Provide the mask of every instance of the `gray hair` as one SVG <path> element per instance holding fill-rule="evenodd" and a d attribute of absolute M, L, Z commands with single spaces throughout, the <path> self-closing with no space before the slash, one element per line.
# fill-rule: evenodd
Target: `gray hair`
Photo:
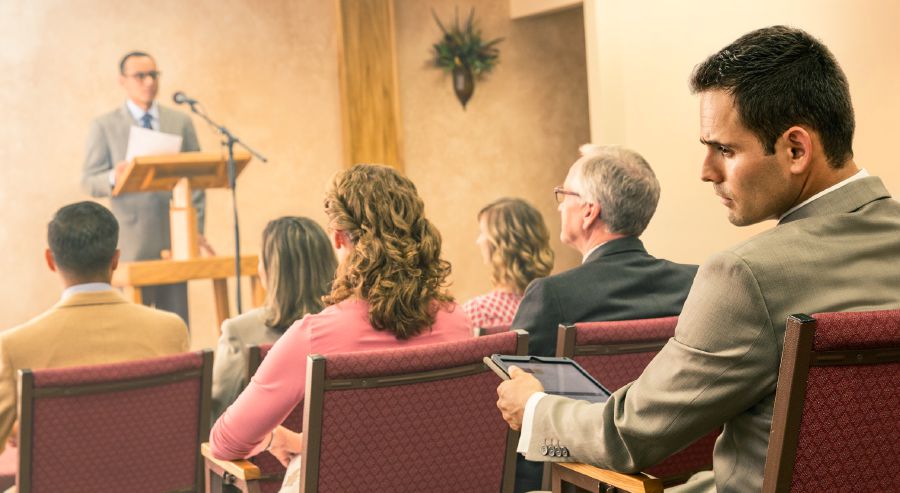
<path fill-rule="evenodd" d="M 587 144 L 579 147 L 583 157 L 575 163 L 572 176 L 571 188 L 585 201 L 599 204 L 601 208 L 601 216 L 610 233 L 638 236 L 645 230 L 656 209 L 660 194 L 660 187 L 655 175 L 646 160 L 637 152 L 617 146 L 602 146 Z"/>

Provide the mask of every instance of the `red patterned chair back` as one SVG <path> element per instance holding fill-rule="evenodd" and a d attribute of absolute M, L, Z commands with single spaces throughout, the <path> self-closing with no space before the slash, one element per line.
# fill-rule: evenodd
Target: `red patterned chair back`
<path fill-rule="evenodd" d="M 483 358 L 494 354 L 527 354 L 527 334 L 523 331 L 514 331 L 460 341 L 397 349 L 309 357 L 306 396 L 302 491 L 306 493 L 357 491 L 474 491 L 487 492 L 512 491 L 518 434 L 509 430 L 496 408 L 498 377 L 484 365 Z"/>
<path fill-rule="evenodd" d="M 280 490 L 285 471 L 284 466 L 273 456 L 266 451 L 248 460 L 258 466 L 261 472 L 261 477 L 257 484 L 261 493 L 276 493 Z M 262 344 L 249 347 L 249 355 L 247 380 L 248 383 L 274 344 Z M 303 400 L 294 408 L 282 424 L 287 428 L 296 432 L 301 432 L 303 425 Z"/>
<path fill-rule="evenodd" d="M 118 491 L 155 493 L 162 492 L 201 492 L 203 472 L 198 447 L 209 435 L 212 352 L 206 351 L 111 364 L 40 370 L 20 370 L 19 418 L 20 422 L 19 461 L 17 484 L 20 493 L 57 491 L 82 492 Z"/>
<path fill-rule="evenodd" d="M 817 492 L 850 488 L 856 491 L 896 491 L 900 482 L 900 310 L 826 313 L 809 316 L 799 313 L 788 318 L 774 406 L 773 422 L 766 461 L 763 492 Z"/>
<path fill-rule="evenodd" d="M 473 333 L 475 337 L 479 337 L 487 335 L 491 335 L 509 331 L 512 326 L 506 325 L 500 325 L 502 326 L 484 327 L 477 327 L 473 328 Z"/>
<path fill-rule="evenodd" d="M 678 316 L 661 318 L 624 321 L 592 322 L 578 323 L 571 326 L 560 326 L 558 334 L 557 355 L 571 357 L 611 391 L 615 391 L 638 378 L 649 363 L 674 334 Z M 667 485 L 682 482 L 695 472 L 711 468 L 714 444 L 722 429 L 718 429 L 696 441 L 690 446 L 644 472 L 663 479 Z"/>

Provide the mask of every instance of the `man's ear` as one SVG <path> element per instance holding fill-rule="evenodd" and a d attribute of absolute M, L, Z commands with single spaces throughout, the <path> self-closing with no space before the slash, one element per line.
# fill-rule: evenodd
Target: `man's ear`
<path fill-rule="evenodd" d="M 791 174 L 798 175 L 805 173 L 808 169 L 813 157 L 813 136 L 807 129 L 801 126 L 793 126 L 784 132 L 782 136 L 784 147 L 780 152 L 786 153 L 790 165 L 789 170 Z M 775 152 L 779 152 L 777 148 Z"/>
<path fill-rule="evenodd" d="M 600 204 L 596 203 L 584 203 L 583 222 L 583 229 L 588 230 L 595 222 L 600 220 L 601 214 L 601 208 Z"/>
<path fill-rule="evenodd" d="M 52 252 L 49 248 L 46 248 L 44 257 L 48 267 L 52 272 L 57 272 L 57 267 Z"/>
<path fill-rule="evenodd" d="M 116 249 L 110 263 L 110 272 L 114 272 L 116 269 L 118 265 L 120 257 L 120 253 L 121 253 L 119 249 Z"/>

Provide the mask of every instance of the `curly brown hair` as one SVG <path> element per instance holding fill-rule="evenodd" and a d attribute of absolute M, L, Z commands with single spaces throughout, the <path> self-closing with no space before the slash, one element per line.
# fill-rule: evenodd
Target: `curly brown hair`
<path fill-rule="evenodd" d="M 339 265 L 330 295 L 323 298 L 327 304 L 334 304 L 354 296 L 369 303 L 369 320 L 375 330 L 387 330 L 401 340 L 415 336 L 433 325 L 438 310 L 454 300 L 445 290 L 447 278 L 451 270 L 450 264 L 441 258 L 441 235 L 424 214 L 424 204 L 411 181 L 391 168 L 379 165 L 358 164 L 336 175 L 325 194 L 325 211 L 331 228 L 345 233 L 353 245 L 352 251 Z"/>
<path fill-rule="evenodd" d="M 516 293 L 521 295 L 533 279 L 546 276 L 551 272 L 554 262 L 554 253 L 550 247 L 548 231 L 540 212 L 524 200 L 517 198 L 501 198 L 485 206 L 478 214 L 479 221 L 484 221 L 490 250 L 490 262 L 492 269 L 492 283 L 496 286 L 506 286 L 514 289 Z"/>

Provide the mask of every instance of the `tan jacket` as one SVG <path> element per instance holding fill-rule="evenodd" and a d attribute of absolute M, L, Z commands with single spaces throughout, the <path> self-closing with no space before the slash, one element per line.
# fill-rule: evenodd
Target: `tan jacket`
<path fill-rule="evenodd" d="M 265 319 L 266 311 L 264 307 L 259 307 L 236 317 L 224 321 L 222 325 L 222 333 L 219 339 L 214 359 L 212 384 L 213 414 L 213 421 L 219 417 L 231 403 L 235 400 L 247 383 L 246 375 L 248 370 L 248 346 L 269 343 L 274 343 L 283 334 L 265 325 Z"/>
<path fill-rule="evenodd" d="M 107 291 L 75 293 L 46 312 L 20 326 L 0 333 L 0 438 L 0 452 L 5 446 L 6 439 L 17 416 L 17 373 L 19 369 L 40 369 L 108 363 L 148 358 L 188 351 L 189 347 L 189 335 L 184 322 L 176 315 L 129 302 L 116 289 Z"/>
<path fill-rule="evenodd" d="M 552 396 L 542 399 L 537 406 L 527 459 L 548 460 L 538 452 L 544 441 L 567 447 L 573 459 L 625 472 L 645 469 L 724 423 L 724 430 L 716 444 L 714 459 L 715 484 L 718 492 L 760 491 L 786 320 L 789 314 L 900 308 L 900 204 L 892 199 L 879 178 L 871 177 L 852 182 L 814 201 L 784 218 L 776 227 L 711 258 L 700 269 L 680 317 L 676 333 L 636 381 L 616 391 L 607 403 L 593 405 Z"/>

